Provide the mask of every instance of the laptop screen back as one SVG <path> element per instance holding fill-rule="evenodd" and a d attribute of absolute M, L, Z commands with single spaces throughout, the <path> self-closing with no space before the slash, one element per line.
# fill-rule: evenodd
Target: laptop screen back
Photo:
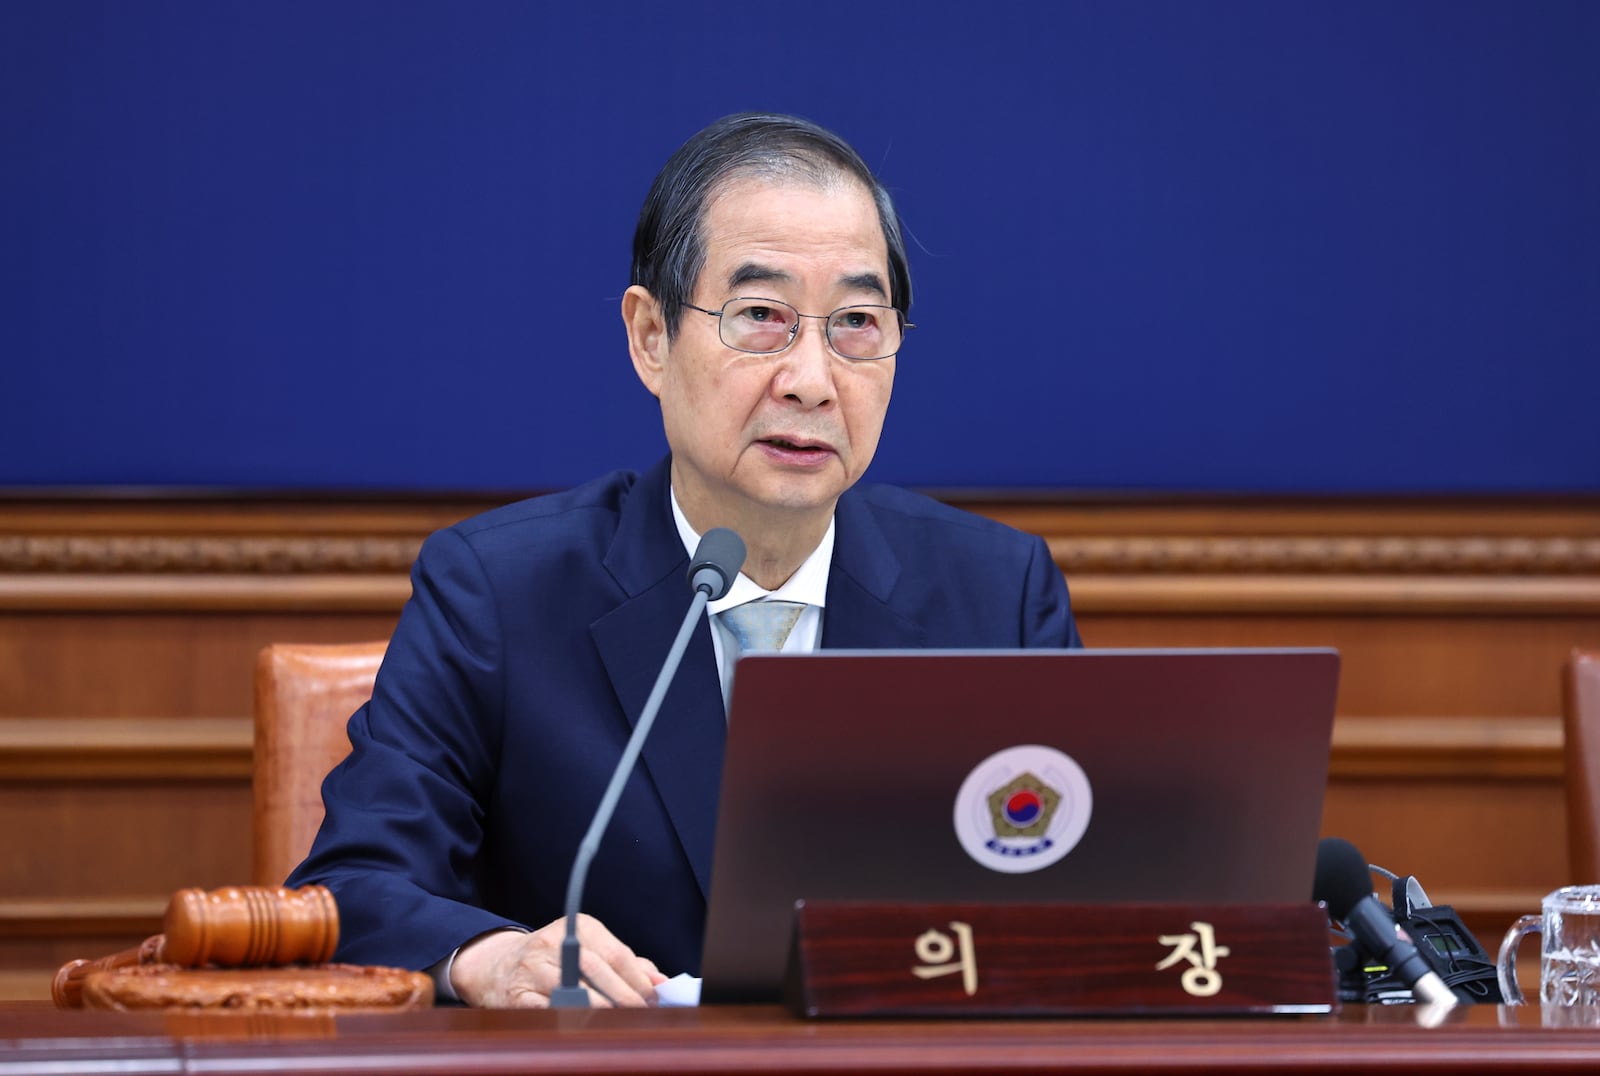
<path fill-rule="evenodd" d="M 1304 650 L 844 651 L 746 657 L 736 666 L 701 973 L 707 1001 L 771 1001 L 780 995 L 796 900 L 1284 903 L 1310 900 L 1338 677 L 1336 651 Z"/>

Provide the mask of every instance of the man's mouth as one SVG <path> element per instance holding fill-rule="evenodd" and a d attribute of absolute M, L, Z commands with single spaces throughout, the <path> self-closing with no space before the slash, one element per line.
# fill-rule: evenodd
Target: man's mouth
<path fill-rule="evenodd" d="M 793 440 L 780 437 L 762 438 L 761 442 L 786 451 L 812 452 L 821 453 L 832 451 L 830 447 L 824 443 Z"/>

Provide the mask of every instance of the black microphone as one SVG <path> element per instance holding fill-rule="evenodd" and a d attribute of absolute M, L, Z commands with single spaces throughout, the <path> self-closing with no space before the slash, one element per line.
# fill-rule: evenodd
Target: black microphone
<path fill-rule="evenodd" d="M 708 602 L 718 600 L 727 593 L 743 564 L 746 554 L 745 544 L 738 534 L 728 528 L 713 528 L 702 537 L 690 562 L 688 577 L 692 591 L 706 589 Z"/>
<path fill-rule="evenodd" d="M 1391 912 L 1375 896 L 1366 858 L 1348 841 L 1329 837 L 1319 842 L 1313 896 L 1314 900 L 1325 902 L 1331 915 L 1344 923 L 1354 934 L 1358 942 L 1370 955 L 1388 965 L 1412 991 L 1414 998 L 1427 1005 L 1450 1007 L 1458 1001 L 1453 992 L 1431 968 L 1397 924 Z"/>
<path fill-rule="evenodd" d="M 725 528 L 713 528 L 702 537 L 690 562 L 688 577 L 693 593 L 692 602 L 593 818 L 579 846 L 569 881 L 565 907 L 566 929 L 562 944 L 560 985 L 551 993 L 550 1007 L 585 1008 L 590 1004 L 587 990 L 580 984 L 580 948 L 576 924 L 586 875 L 625 786 L 698 621 L 708 602 L 726 595 L 746 557 L 746 545 L 737 533 Z"/>

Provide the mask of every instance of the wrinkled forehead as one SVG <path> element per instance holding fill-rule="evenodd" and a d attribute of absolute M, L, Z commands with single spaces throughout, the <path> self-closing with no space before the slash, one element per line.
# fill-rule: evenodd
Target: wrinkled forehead
<path fill-rule="evenodd" d="M 879 210 L 869 188 L 849 173 L 834 169 L 825 173 L 741 174 L 727 178 L 708 196 L 700 224 L 701 262 L 691 287 L 698 287 L 712 262 L 743 261 L 747 252 L 785 250 L 802 243 L 809 252 L 825 250 L 836 257 L 854 260 L 854 271 L 881 274 L 887 281 L 888 249 Z M 789 192 L 821 195 L 828 211 L 819 214 L 817 200 L 786 198 Z M 724 264 L 712 271 L 731 272 L 734 267 Z"/>

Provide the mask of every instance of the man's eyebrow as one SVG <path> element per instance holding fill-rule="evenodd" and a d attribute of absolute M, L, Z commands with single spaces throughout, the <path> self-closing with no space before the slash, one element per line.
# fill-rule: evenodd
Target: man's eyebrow
<path fill-rule="evenodd" d="M 872 291 L 884 298 L 888 298 L 888 292 L 881 277 L 875 272 L 868 272 L 848 275 L 840 279 L 840 283 L 846 290 L 861 290 Z"/>
<path fill-rule="evenodd" d="M 788 283 L 794 280 L 790 273 L 771 267 L 747 262 L 740 265 L 731 272 L 728 279 L 728 288 L 735 291 L 745 284 L 753 282 L 771 282 Z"/>
<path fill-rule="evenodd" d="M 793 283 L 794 277 L 788 272 L 758 263 L 747 262 L 736 267 L 728 277 L 728 288 L 735 292 L 744 285 L 755 282 Z M 870 291 L 881 297 L 888 298 L 888 292 L 882 277 L 876 271 L 861 272 L 840 277 L 839 284 L 845 291 Z"/>

